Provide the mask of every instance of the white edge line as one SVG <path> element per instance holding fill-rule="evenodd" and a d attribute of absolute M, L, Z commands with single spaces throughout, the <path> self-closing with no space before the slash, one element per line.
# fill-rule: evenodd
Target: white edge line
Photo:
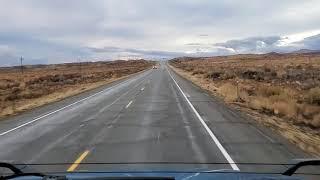
<path fill-rule="evenodd" d="M 209 134 L 212 139 L 220 150 L 226 159 L 229 163 L 233 170 L 240 171 L 239 167 L 236 165 L 234 161 L 225 149 L 217 138 L 213 133 L 206 123 L 204 121 L 200 115 L 189 100 L 184 93 L 176 81 L 172 76 L 169 70 L 167 69 L 168 72 L 170 76 L 174 82 L 176 86 L 177 86 L 183 96 L 186 100 L 189 105 L 194 112 L 197 117 L 206 130 Z"/>
<path fill-rule="evenodd" d="M 134 101 L 131 100 L 126 106 L 125 108 L 127 109 L 132 103 Z"/>
<path fill-rule="evenodd" d="M 132 80 L 133 79 L 129 79 L 125 81 L 108 88 L 91 95 L 85 98 L 79 100 L 68 105 L 53 111 L 38 117 L 28 122 L 22 124 L 18 126 L 4 132 L 0 133 L 0 137 L 1 136 L 5 135 L 20 128 L 35 122 L 48 116 L 65 109 L 69 107 L 79 103 L 88 99 L 104 92 L 121 85 L 126 83 Z"/>

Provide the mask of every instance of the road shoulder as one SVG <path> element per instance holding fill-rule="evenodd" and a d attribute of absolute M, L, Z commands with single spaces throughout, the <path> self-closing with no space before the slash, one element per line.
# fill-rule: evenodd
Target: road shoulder
<path fill-rule="evenodd" d="M 319 150 L 320 144 L 319 146 L 320 139 L 319 135 L 315 134 L 311 132 L 307 132 L 303 129 L 297 126 L 278 117 L 270 116 L 262 114 L 248 108 L 239 105 L 235 103 L 227 103 L 223 101 L 223 98 L 216 92 L 216 88 L 213 83 L 206 82 L 202 79 L 180 69 L 178 69 L 169 65 L 170 69 L 174 71 L 178 75 L 182 78 L 187 80 L 199 88 L 203 90 L 218 102 L 236 111 L 247 119 L 251 119 L 254 124 L 261 127 L 269 129 L 273 133 L 281 135 L 286 140 L 282 141 L 286 146 L 297 146 L 303 151 L 316 157 L 319 157 Z"/>

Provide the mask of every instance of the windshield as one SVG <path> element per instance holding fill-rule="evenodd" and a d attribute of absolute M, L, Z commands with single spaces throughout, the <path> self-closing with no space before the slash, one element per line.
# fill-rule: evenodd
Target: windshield
<path fill-rule="evenodd" d="M 320 155 L 320 26 L 319 17 L 320 5 L 318 1 L 242 1 L 183 0 L 171 1 L 117 0 L 99 1 L 57 0 L 33 1 L 2 0 L 0 9 L 0 162 L 13 164 L 24 172 L 39 172 L 47 174 L 89 172 L 170 172 L 253 173 L 275 175 L 280 175 L 294 164 L 309 159 L 317 159 Z M 311 174 L 315 176 L 319 171 L 312 168 L 302 168 L 296 173 L 302 175 Z"/>

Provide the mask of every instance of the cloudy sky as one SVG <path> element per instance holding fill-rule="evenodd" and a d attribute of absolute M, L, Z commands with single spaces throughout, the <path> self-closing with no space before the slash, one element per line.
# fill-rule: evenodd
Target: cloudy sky
<path fill-rule="evenodd" d="M 221 55 L 241 53 L 261 53 L 274 51 L 285 52 L 301 49 L 320 49 L 320 0 L 314 0 L 303 1 L 297 0 L 194 0 L 78 0 L 1 0 L 0 13 L 0 66 L 16 65 L 20 56 L 24 57 L 24 61 L 29 64 L 44 63 L 57 63 L 81 60 L 102 60 L 122 58 L 169 58 L 179 56 L 202 56 Z"/>

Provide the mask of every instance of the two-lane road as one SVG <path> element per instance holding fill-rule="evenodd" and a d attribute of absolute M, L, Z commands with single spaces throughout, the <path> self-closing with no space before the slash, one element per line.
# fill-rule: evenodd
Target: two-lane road
<path fill-rule="evenodd" d="M 125 80 L 120 81 L 74 97 L 68 98 L 60 102 L 51 104 L 0 122 L 0 160 L 21 163 L 76 163 L 56 166 L 48 166 L 34 167 L 46 171 L 77 171 L 106 170 L 107 166 L 100 164 L 90 165 L 77 163 L 140 162 L 184 162 L 207 163 L 223 163 L 214 165 L 204 164 L 196 166 L 200 168 L 246 170 L 261 170 L 266 168 L 247 166 L 240 164 L 257 162 L 272 163 L 286 163 L 292 159 L 308 157 L 283 139 L 263 127 L 259 127 L 235 111 L 228 108 L 170 70 L 163 62 L 159 69 L 149 70 Z M 284 167 L 268 168 L 269 169 L 281 169 Z"/>

